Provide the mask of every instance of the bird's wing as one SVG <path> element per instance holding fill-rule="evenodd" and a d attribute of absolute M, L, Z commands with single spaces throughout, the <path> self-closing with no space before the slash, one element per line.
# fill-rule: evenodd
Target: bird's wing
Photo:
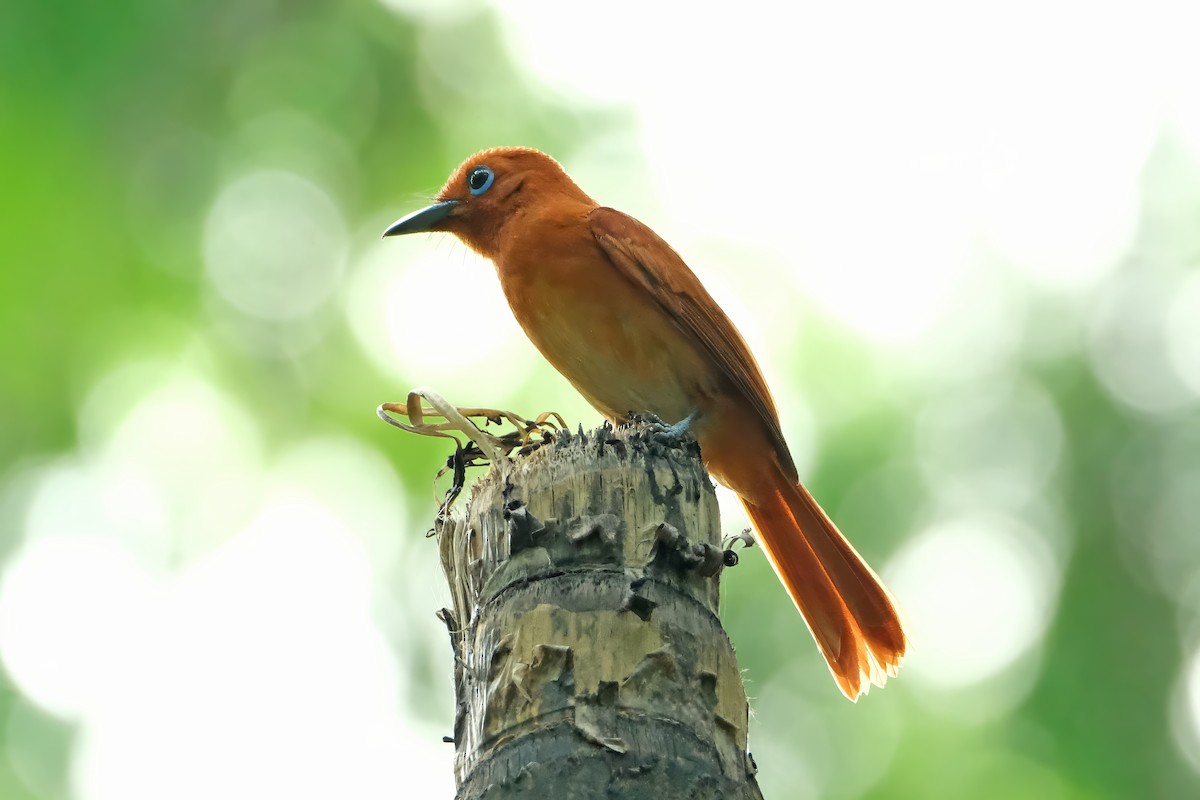
<path fill-rule="evenodd" d="M 770 435 L 785 473 L 795 482 L 797 478 L 795 466 L 782 434 L 773 400 L 758 365 L 741 335 L 679 255 L 660 237 L 648 227 L 630 216 L 606 207 L 597 207 L 590 212 L 588 219 L 593 235 L 609 261 L 625 278 L 646 291 L 688 337 L 699 344 L 712 358 L 714 364 L 735 388 L 751 403 Z"/>

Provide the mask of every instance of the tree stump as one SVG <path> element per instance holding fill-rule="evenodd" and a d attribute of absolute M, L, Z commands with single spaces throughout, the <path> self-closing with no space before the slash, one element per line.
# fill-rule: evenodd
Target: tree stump
<path fill-rule="evenodd" d="M 454 607 L 439 614 L 450 630 L 455 660 L 455 772 L 460 800 L 523 798 L 714 798 L 761 799 L 747 745 L 748 706 L 735 655 L 718 617 L 719 579 L 724 563 L 717 500 L 693 439 L 664 444 L 651 429 L 605 426 L 589 434 L 561 432 L 532 453 L 492 470 L 474 486 L 466 511 L 440 518 L 435 529 Z"/>

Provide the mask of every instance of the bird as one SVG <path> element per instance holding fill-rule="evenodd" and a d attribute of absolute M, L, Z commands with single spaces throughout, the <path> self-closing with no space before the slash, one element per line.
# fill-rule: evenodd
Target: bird
<path fill-rule="evenodd" d="M 803 618 L 842 693 L 852 700 L 897 674 L 909 643 L 891 594 L 800 481 L 763 373 L 739 331 L 678 253 L 643 222 L 592 200 L 550 155 L 527 147 L 497 147 L 476 152 L 455 169 L 430 205 L 402 217 L 385 230 L 384 237 L 424 232 L 448 232 L 493 263 L 511 311 L 531 342 L 595 409 L 616 424 L 628 421 L 632 413 L 650 414 L 668 423 L 667 433 L 694 436 L 709 474 L 737 494 L 774 569 Z"/>

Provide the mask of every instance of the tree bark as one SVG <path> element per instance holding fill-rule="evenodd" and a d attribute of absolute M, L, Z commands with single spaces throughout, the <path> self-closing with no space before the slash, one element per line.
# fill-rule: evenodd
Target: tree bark
<path fill-rule="evenodd" d="M 437 522 L 440 554 L 455 606 L 439 614 L 450 630 L 455 659 L 456 716 L 454 730 L 456 783 L 460 800 L 520 798 L 729 798 L 761 800 L 747 743 L 748 706 L 734 652 L 717 615 L 723 558 L 717 501 L 693 440 L 668 447 L 644 429 L 604 427 L 589 434 L 563 432 L 529 455 L 492 469 L 474 487 L 466 513 L 446 516 Z"/>

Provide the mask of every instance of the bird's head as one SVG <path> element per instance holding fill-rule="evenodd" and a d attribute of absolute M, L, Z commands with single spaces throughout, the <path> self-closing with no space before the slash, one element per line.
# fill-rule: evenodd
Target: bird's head
<path fill-rule="evenodd" d="M 501 147 L 481 151 L 466 159 L 451 175 L 431 205 L 402 217 L 383 232 L 385 237 L 418 232 L 440 231 L 453 233 L 469 246 L 486 257 L 495 257 L 506 224 L 529 210 L 557 202 L 595 204 L 570 178 L 553 158 L 537 150 L 519 147 Z"/>

